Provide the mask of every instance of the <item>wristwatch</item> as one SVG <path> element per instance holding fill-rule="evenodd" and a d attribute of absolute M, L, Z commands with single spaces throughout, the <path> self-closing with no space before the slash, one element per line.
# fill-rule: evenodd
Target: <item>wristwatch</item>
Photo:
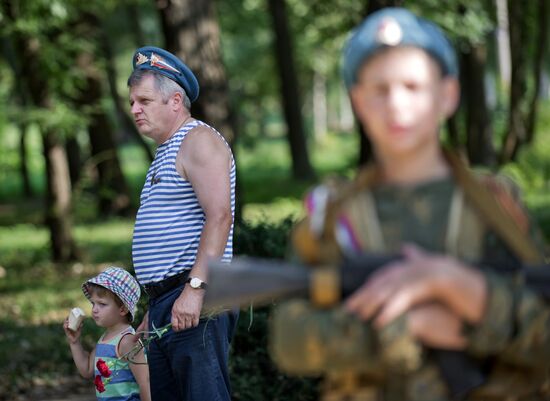
<path fill-rule="evenodd" d="M 193 277 L 189 277 L 186 282 L 187 284 L 188 282 L 192 289 L 206 289 L 207 287 L 207 283 L 200 279 L 201 278 Z"/>

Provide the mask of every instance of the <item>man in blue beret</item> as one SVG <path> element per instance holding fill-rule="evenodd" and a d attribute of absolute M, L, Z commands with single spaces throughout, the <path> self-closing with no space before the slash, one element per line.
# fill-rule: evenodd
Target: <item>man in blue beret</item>
<path fill-rule="evenodd" d="M 458 68 L 453 48 L 441 30 L 434 24 L 402 8 L 387 8 L 370 15 L 351 35 L 343 53 L 343 75 L 355 113 L 373 147 L 375 161 L 361 170 L 355 181 L 321 186 L 312 191 L 306 201 L 308 216 L 294 230 L 293 241 L 296 252 L 306 263 L 328 265 L 365 253 L 400 254 L 399 259 L 380 268 L 346 300 L 344 312 L 340 308 L 317 310 L 313 307 L 287 306 L 278 323 L 289 327 L 276 332 L 291 333 L 294 322 L 325 321 L 307 336 L 293 338 L 295 349 L 310 349 L 311 344 L 324 344 L 315 356 L 285 354 L 283 347 L 275 352 L 283 367 L 292 372 L 324 372 L 327 376 L 325 399 L 346 399 L 360 394 L 372 400 L 447 400 L 465 397 L 472 400 L 549 399 L 548 376 L 550 361 L 550 307 L 521 283 L 516 275 L 523 263 L 539 263 L 544 259 L 533 237 L 534 230 L 511 185 L 501 177 L 474 175 L 465 166 L 459 157 L 443 149 L 439 139 L 442 122 L 455 112 L 459 99 Z M 327 342 L 335 336 L 321 335 L 323 329 L 343 327 L 340 345 Z M 357 336 L 358 331 L 350 329 L 358 319 L 367 323 L 369 339 Z M 342 370 L 346 357 L 356 362 Z M 361 363 L 352 358 L 369 353 Z M 348 326 L 341 324 L 347 318 L 351 320 Z M 284 344 L 284 338 L 273 343 Z M 377 344 L 371 350 L 367 344 Z"/>
<path fill-rule="evenodd" d="M 221 135 L 213 128 L 191 116 L 191 105 L 199 96 L 199 85 L 194 74 L 178 57 L 160 48 L 148 46 L 137 49 L 133 58 L 133 71 L 128 81 L 131 110 L 140 133 L 154 140 L 158 146 L 155 157 L 148 171 L 142 192 L 134 229 L 132 248 L 133 262 L 137 278 L 149 297 L 149 309 L 138 330 L 153 330 L 171 323 L 173 328 L 159 340 L 152 342 L 147 354 L 150 373 L 152 399 L 159 401 L 180 400 L 209 401 L 230 400 L 228 369 L 229 344 L 237 317 L 229 311 L 207 319 L 201 313 L 207 281 L 207 260 L 214 258 L 228 263 L 232 257 L 233 218 L 235 201 L 235 163 L 229 146 Z"/>

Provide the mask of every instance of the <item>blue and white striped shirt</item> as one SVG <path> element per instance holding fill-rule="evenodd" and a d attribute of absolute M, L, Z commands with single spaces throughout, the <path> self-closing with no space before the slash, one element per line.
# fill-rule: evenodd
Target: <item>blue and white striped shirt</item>
<path fill-rule="evenodd" d="M 197 254 L 200 238 L 205 222 L 205 216 L 190 182 L 182 178 L 176 170 L 176 158 L 182 141 L 190 130 L 200 125 L 211 128 L 214 135 L 218 135 L 223 138 L 218 132 L 201 121 L 195 120 L 179 129 L 170 139 L 159 146 L 154 159 L 148 171 L 141 195 L 139 208 L 134 228 L 132 248 L 133 263 L 137 278 L 142 285 L 157 282 L 193 267 Z M 232 259 L 233 228 L 232 224 L 222 259 L 225 263 Z M 234 215 L 235 199 L 235 183 L 236 175 L 234 160 L 230 172 L 231 198 L 231 210 Z"/>

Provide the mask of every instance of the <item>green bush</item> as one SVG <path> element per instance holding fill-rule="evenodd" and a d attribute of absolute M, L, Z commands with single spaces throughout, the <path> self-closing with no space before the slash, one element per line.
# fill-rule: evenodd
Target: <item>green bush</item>
<path fill-rule="evenodd" d="M 289 377 L 279 372 L 268 355 L 268 323 L 270 307 L 264 307 L 256 309 L 252 307 L 245 311 L 241 311 L 236 333 L 232 345 L 232 354 L 230 360 L 230 365 L 233 395 L 233 399 L 237 401 L 299 401 L 316 400 L 318 395 L 318 380 L 306 378 Z M 239 224 L 235 229 L 235 254 L 269 258 L 283 258 L 287 252 L 289 233 L 293 223 L 290 218 L 278 223 Z"/>

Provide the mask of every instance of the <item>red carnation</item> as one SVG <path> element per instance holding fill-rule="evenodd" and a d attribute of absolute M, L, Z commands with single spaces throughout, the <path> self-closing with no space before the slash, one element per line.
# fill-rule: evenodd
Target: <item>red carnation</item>
<path fill-rule="evenodd" d="M 108 377 L 111 375 L 111 371 L 105 361 L 101 359 L 98 359 L 96 366 L 102 377 Z"/>
<path fill-rule="evenodd" d="M 105 391 L 105 388 L 100 375 L 96 375 L 94 382 L 96 389 L 99 393 L 101 393 Z"/>

